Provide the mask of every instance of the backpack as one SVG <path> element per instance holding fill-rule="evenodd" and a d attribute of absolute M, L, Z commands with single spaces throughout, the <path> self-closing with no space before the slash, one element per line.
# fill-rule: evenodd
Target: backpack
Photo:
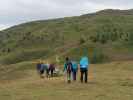
<path fill-rule="evenodd" d="M 67 63 L 67 68 L 66 68 L 68 72 L 71 72 L 72 70 L 72 63 L 70 62 Z"/>
<path fill-rule="evenodd" d="M 78 69 L 78 65 L 74 60 L 72 63 L 72 67 L 73 71 L 77 71 Z"/>
<path fill-rule="evenodd" d="M 50 64 L 49 68 L 50 70 L 54 70 L 55 68 L 54 64 Z"/>

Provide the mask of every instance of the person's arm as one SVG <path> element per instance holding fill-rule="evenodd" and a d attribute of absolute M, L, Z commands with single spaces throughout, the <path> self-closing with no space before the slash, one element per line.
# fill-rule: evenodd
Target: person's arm
<path fill-rule="evenodd" d="M 66 71 L 66 64 L 64 64 L 64 67 L 63 72 Z"/>

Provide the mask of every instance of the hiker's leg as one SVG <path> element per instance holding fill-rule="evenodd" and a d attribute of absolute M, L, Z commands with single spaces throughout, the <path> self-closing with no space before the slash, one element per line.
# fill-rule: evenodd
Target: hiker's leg
<path fill-rule="evenodd" d="M 43 76 L 44 70 L 41 70 L 40 73 L 40 77 L 43 78 Z"/>
<path fill-rule="evenodd" d="M 77 70 L 75 73 L 75 80 L 77 80 Z"/>
<path fill-rule="evenodd" d="M 73 70 L 72 75 L 73 81 L 75 76 L 74 77 L 74 72 Z"/>
<path fill-rule="evenodd" d="M 81 70 L 80 73 L 81 71 L 81 76 L 80 79 L 82 83 L 83 81 L 83 69 L 79 69 Z"/>
<path fill-rule="evenodd" d="M 76 71 L 74 71 L 74 81 L 76 81 Z"/>
<path fill-rule="evenodd" d="M 88 79 L 88 70 L 86 68 L 85 73 L 85 83 L 87 83 Z"/>
<path fill-rule="evenodd" d="M 51 77 L 53 77 L 53 68 L 51 71 Z"/>
<path fill-rule="evenodd" d="M 49 76 L 49 70 L 47 68 L 47 79 Z"/>
<path fill-rule="evenodd" d="M 69 75 L 69 79 L 71 82 L 71 74 L 72 74 L 70 70 Z"/>
<path fill-rule="evenodd" d="M 71 81 L 71 72 L 68 72 L 68 83 L 72 82 Z"/>

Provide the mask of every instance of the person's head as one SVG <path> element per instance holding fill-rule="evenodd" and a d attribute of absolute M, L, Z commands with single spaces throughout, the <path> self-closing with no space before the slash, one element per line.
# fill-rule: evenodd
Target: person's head
<path fill-rule="evenodd" d="M 66 61 L 69 61 L 69 59 L 70 58 L 66 57 Z"/>

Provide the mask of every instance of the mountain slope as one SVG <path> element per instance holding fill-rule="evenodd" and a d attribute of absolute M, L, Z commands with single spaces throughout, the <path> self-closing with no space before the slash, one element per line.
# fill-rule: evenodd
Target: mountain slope
<path fill-rule="evenodd" d="M 100 11 L 92 14 L 88 14 L 80 16 L 73 17 L 59 18 L 60 19 L 47 20 L 35 21 L 22 24 L 15 26 L 1 32 L 0 35 L 0 50 L 1 60 L 3 63 L 3 59 L 11 57 L 13 55 L 18 55 L 18 57 L 22 57 L 22 60 L 17 61 L 31 60 L 34 59 L 50 57 L 56 54 L 57 54 L 61 55 L 58 48 L 64 48 L 62 52 L 66 55 L 73 56 L 78 54 L 80 53 L 75 54 L 75 49 L 83 49 L 79 52 L 82 52 L 81 55 L 85 54 L 83 48 L 86 47 L 90 49 L 91 47 L 93 50 L 93 52 L 89 53 L 91 56 L 95 49 L 103 48 L 103 52 L 107 52 L 106 55 L 111 57 L 115 54 L 121 55 L 122 54 L 127 54 L 131 56 L 131 57 L 128 58 L 132 58 L 132 53 L 130 51 L 132 50 L 133 34 L 133 10 L 114 10 L 108 9 L 106 10 Z M 76 46 L 72 47 L 70 46 L 72 42 Z M 108 53 L 108 50 L 111 50 L 111 54 Z M 41 51 L 40 55 L 36 55 Z M 24 57 L 20 56 L 24 54 L 25 55 Z M 121 53 L 118 51 L 121 50 Z M 70 52 L 69 48 L 71 48 Z M 99 50 L 96 51 L 99 52 Z"/>

